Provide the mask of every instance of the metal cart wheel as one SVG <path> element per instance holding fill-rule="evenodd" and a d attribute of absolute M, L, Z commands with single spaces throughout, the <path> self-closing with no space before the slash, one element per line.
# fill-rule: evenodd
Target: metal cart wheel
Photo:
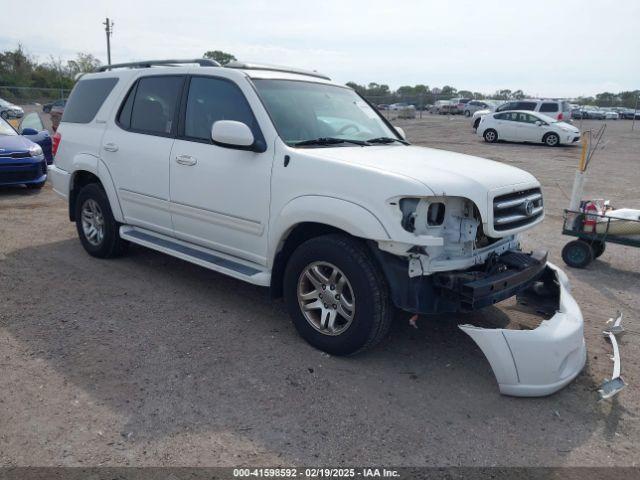
<path fill-rule="evenodd" d="M 576 268 L 584 268 L 594 259 L 594 252 L 589 244 L 581 240 L 575 240 L 566 244 L 562 250 L 562 258 L 567 265 Z"/>

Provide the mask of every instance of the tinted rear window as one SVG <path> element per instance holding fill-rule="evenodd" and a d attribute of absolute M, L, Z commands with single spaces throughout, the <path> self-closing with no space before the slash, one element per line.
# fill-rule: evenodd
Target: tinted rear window
<path fill-rule="evenodd" d="M 116 78 L 101 78 L 97 79 L 91 79 L 81 80 L 76 84 L 71 93 L 63 114 L 62 121 L 72 123 L 88 123 L 92 121 L 107 97 L 113 89 L 119 79 Z"/>
<path fill-rule="evenodd" d="M 531 110 L 531 111 L 535 110 L 536 104 L 535 102 L 517 102 L 515 108 L 513 109 L 518 110 Z"/>
<path fill-rule="evenodd" d="M 542 112 L 557 112 L 558 110 L 558 104 L 556 103 L 542 103 L 539 111 Z"/>

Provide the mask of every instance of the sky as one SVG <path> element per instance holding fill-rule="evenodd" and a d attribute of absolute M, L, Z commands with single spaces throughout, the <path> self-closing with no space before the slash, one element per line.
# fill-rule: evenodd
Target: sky
<path fill-rule="evenodd" d="M 425 84 L 432 88 L 450 85 L 460 89 L 490 93 L 500 89 L 520 89 L 533 96 L 572 97 L 608 91 L 615 92 L 640 88 L 640 0 L 474 0 L 422 0 L 331 0 L 327 1 L 283 0 L 172 0 L 93 0 L 19 1 L 0 0 L 0 50 L 14 49 L 19 43 L 40 61 L 47 61 L 51 55 L 66 60 L 81 52 L 92 53 L 106 64 L 106 42 L 103 21 L 108 16 L 113 19 L 112 63 L 146 59 L 201 57 L 206 50 L 224 50 L 242 60 L 293 66 L 323 72 L 338 82 L 376 83 L 387 84 L 393 89 L 403 85 Z"/>

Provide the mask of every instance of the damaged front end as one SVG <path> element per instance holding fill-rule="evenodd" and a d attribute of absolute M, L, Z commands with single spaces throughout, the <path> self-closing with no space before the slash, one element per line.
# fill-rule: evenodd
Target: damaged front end
<path fill-rule="evenodd" d="M 419 199 L 393 199 L 391 204 L 400 211 L 402 229 L 414 235 L 415 242 L 378 242 L 374 250 L 389 281 L 393 301 L 398 308 L 417 314 L 431 314 L 475 311 L 515 296 L 535 311 L 546 310 L 549 314 L 536 328 L 519 330 L 504 328 L 485 328 L 473 325 L 460 326 L 478 345 L 486 356 L 497 379 L 501 393 L 516 396 L 544 396 L 561 389 L 580 373 L 586 361 L 586 351 L 581 310 L 571 295 L 567 275 L 547 260 L 547 253 L 538 251 L 527 253 L 521 251 L 516 229 L 505 229 L 499 235 L 497 226 L 487 227 L 495 237 L 485 235 L 480 212 L 474 203 L 462 197 L 431 197 Z M 493 216 L 497 225 L 513 224 L 523 228 L 541 221 L 542 200 L 538 189 L 512 193 L 493 204 L 501 216 Z"/>

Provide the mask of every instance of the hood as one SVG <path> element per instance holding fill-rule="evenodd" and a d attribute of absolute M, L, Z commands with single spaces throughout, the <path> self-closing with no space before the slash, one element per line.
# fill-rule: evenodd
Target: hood
<path fill-rule="evenodd" d="M 521 188 L 540 185 L 538 181 L 530 174 L 520 169 L 497 162 L 473 156 L 437 149 L 414 146 L 388 146 L 321 148 L 306 150 L 306 154 L 321 158 L 342 161 L 405 176 L 418 181 L 425 185 L 436 195 L 460 196 L 474 200 L 479 207 L 487 202 L 487 193 L 491 190 L 518 185 L 529 184 Z"/>
<path fill-rule="evenodd" d="M 568 123 L 560 121 L 561 122 L 556 122 L 556 125 L 564 130 L 579 133 L 579 129 L 576 127 Z"/>
<path fill-rule="evenodd" d="M 0 156 L 11 153 L 18 152 L 25 152 L 35 145 L 34 143 L 28 139 L 22 136 L 18 135 L 0 135 Z"/>

